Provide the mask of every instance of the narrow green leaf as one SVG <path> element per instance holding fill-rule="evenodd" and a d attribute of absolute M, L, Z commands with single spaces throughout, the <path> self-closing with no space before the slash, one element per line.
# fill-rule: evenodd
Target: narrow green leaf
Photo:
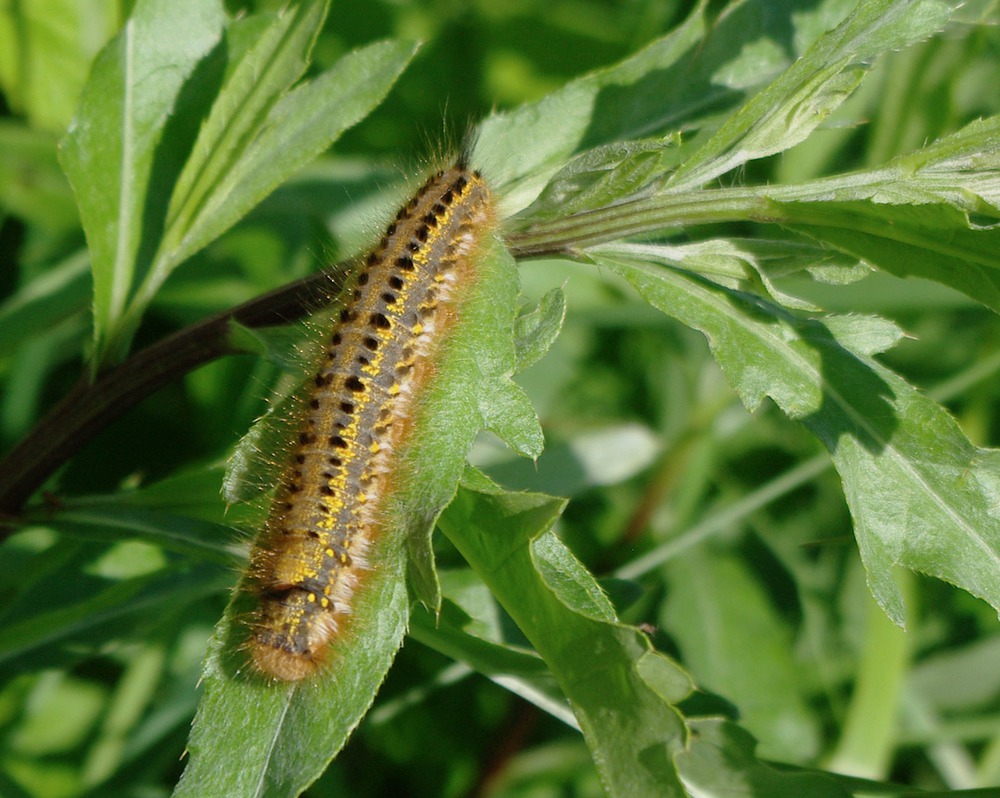
<path fill-rule="evenodd" d="M 899 335 L 890 324 L 862 318 L 799 320 L 759 299 L 732 291 L 670 268 L 616 257 L 610 247 L 597 260 L 627 278 L 654 307 L 705 333 L 717 360 L 749 409 L 755 409 L 766 394 L 791 418 L 801 420 L 828 447 L 843 481 L 871 591 L 891 619 L 903 624 L 903 601 L 891 572 L 897 564 L 948 581 L 1000 608 L 1000 522 L 997 497 L 1000 492 L 1000 452 L 973 447 L 948 412 L 869 357 Z"/>
<path fill-rule="evenodd" d="M 200 566 L 181 571 L 174 569 L 162 569 L 149 575 L 117 580 L 97 580 L 80 574 L 78 560 L 51 575 L 62 577 L 60 582 L 66 590 L 54 606 L 51 600 L 51 583 L 37 583 L 21 597 L 19 605 L 37 608 L 30 612 L 19 612 L 7 618 L 0 628 L 0 662 L 6 662 L 5 668 L 26 667 L 36 670 L 39 646 L 58 656 L 58 648 L 53 644 L 76 640 L 93 633 L 96 628 L 111 625 L 120 631 L 145 613 L 157 612 L 164 606 L 176 606 L 225 589 L 218 566 Z M 84 549 L 79 553 L 85 558 L 92 553 Z"/>
<path fill-rule="evenodd" d="M 583 731 L 606 789 L 612 795 L 683 796 L 671 757 L 685 745 L 685 727 L 678 713 L 650 683 L 662 688 L 671 682 L 647 662 L 640 673 L 639 664 L 647 655 L 659 658 L 661 667 L 677 672 L 681 681 L 687 681 L 663 655 L 652 654 L 650 644 L 639 631 L 619 624 L 607 599 L 591 576 L 549 530 L 566 502 L 537 494 L 509 494 L 478 482 L 478 489 L 464 489 L 441 518 L 441 527 L 542 656 L 571 705 Z"/>
<path fill-rule="evenodd" d="M 48 332 L 63 320 L 86 311 L 90 298 L 91 281 L 88 272 L 90 261 L 85 251 L 81 251 L 55 265 L 0 304 L 0 327 L 3 331 L 0 341 L 0 355 L 9 355 L 19 351 L 38 335 Z"/>
<path fill-rule="evenodd" d="M 124 354 L 148 304 L 171 271 L 194 251 L 183 248 L 184 237 L 217 185 L 232 168 L 263 127 L 268 114 L 282 95 L 304 72 L 313 43 L 325 16 L 329 0 L 309 0 L 288 8 L 274 17 L 239 61 L 228 73 L 189 151 L 176 151 L 184 164 L 168 194 L 169 200 L 161 204 L 163 218 L 157 220 L 159 240 L 151 243 L 156 253 L 146 253 L 137 261 L 133 277 L 134 293 L 124 314 L 120 329 L 108 344 L 111 359 L 118 359 Z M 200 88 L 207 94 L 208 84 Z"/>
<path fill-rule="evenodd" d="M 140 0 L 122 31 L 99 55 L 83 92 L 80 104 L 60 151 L 61 161 L 76 195 L 91 254 L 94 282 L 94 325 L 98 353 L 106 349 L 108 336 L 116 335 L 129 302 L 141 246 L 149 246 L 148 216 L 165 204 L 155 177 L 162 167 L 155 156 L 162 144 L 171 145 L 168 121 L 178 110 L 183 88 L 220 41 L 225 17 L 219 0 Z"/>
<path fill-rule="evenodd" d="M 234 224 L 284 180 L 327 147 L 346 129 L 370 111 L 384 96 L 413 53 L 413 45 L 381 42 L 350 54 L 316 80 L 289 91 L 306 69 L 310 50 L 325 16 L 328 0 L 294 4 L 263 28 L 258 20 L 251 20 L 258 35 L 233 68 L 226 72 L 220 40 L 225 19 L 216 3 L 188 15 L 185 5 L 160 8 L 163 0 L 140 1 L 130 23 L 99 60 L 75 123 L 63 146 L 63 162 L 77 195 L 94 260 L 96 364 L 122 358 L 149 302 L 174 268 Z M 229 29 L 241 35 L 249 25 L 243 20 Z M 227 40 L 231 55 L 240 53 L 240 42 Z M 163 53 L 159 60 L 146 52 Z"/>
<path fill-rule="evenodd" d="M 277 102 L 260 125 L 259 134 L 250 145 L 227 161 L 225 171 L 217 176 L 197 212 L 185 226 L 178 219 L 181 241 L 169 260 L 179 263 L 230 227 L 286 179 L 326 149 L 347 129 L 355 124 L 380 103 L 415 53 L 417 47 L 407 42 L 386 41 L 373 44 L 348 54 L 316 79 L 293 90 Z"/>
<path fill-rule="evenodd" d="M 208 560 L 231 567 L 240 563 L 242 554 L 246 554 L 234 540 L 234 530 L 223 525 L 204 521 L 187 516 L 148 508 L 127 507 L 111 499 L 103 503 L 89 501 L 81 503 L 70 501 L 54 517 L 53 522 L 64 532 L 97 540 L 117 540 L 126 534 L 133 538 L 148 541 L 169 550 L 185 554 L 192 560 Z"/>
<path fill-rule="evenodd" d="M 189 228 L 211 192 L 239 159 L 247 145 L 258 134 L 270 110 L 282 95 L 306 70 L 310 50 L 327 11 L 328 0 L 310 0 L 289 7 L 276 15 L 229 75 L 221 88 L 173 190 L 168 211 L 166 226 L 172 245 L 176 246 L 181 234 Z"/>

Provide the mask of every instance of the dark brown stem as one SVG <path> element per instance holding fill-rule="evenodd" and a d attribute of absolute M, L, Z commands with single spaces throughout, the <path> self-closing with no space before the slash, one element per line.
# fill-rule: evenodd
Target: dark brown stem
<path fill-rule="evenodd" d="M 0 462 L 0 543 L 10 534 L 11 529 L 3 524 L 3 519 L 14 520 L 34 493 L 66 462 L 104 428 L 149 395 L 199 366 L 221 357 L 239 352 L 229 342 L 230 321 L 235 321 L 247 327 L 263 327 L 289 323 L 316 309 L 336 294 L 330 288 L 339 283 L 337 277 L 353 267 L 349 261 L 279 288 L 236 307 L 218 313 L 179 331 L 137 352 L 121 363 L 101 373 L 93 381 L 85 373 L 73 387 Z M 516 244 L 511 249 L 516 258 L 565 254 L 565 247 L 533 247 L 523 252 Z"/>
<path fill-rule="evenodd" d="M 229 343 L 230 322 L 235 321 L 247 327 L 260 327 L 284 324 L 301 317 L 335 295 L 336 275 L 351 265 L 342 264 L 279 288 L 236 307 L 218 313 L 150 345 L 92 380 L 85 373 L 74 386 L 0 462 L 0 518 L 15 518 L 27 501 L 63 463 L 75 454 L 102 429 L 150 394 L 193 369 L 212 360 L 239 351 Z M 11 532 L 0 528 L 0 542 Z"/>

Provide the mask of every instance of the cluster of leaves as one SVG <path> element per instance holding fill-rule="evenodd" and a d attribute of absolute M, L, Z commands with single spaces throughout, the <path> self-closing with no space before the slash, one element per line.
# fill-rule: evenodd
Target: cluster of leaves
<path fill-rule="evenodd" d="M 346 253 L 364 244 L 351 213 L 386 215 L 406 187 L 377 188 L 378 167 L 330 158 L 300 170 L 378 105 L 415 53 L 410 43 L 371 43 L 307 74 L 328 3 L 318 0 L 231 20 L 218 2 L 143 0 L 95 60 L 72 120 L 39 116 L 11 64 L 0 64 L 9 100 L 41 126 L 66 127 L 58 155 L 77 202 L 73 206 L 55 160 L 55 136 L 9 123 L 0 198 L 28 227 L 19 282 L 1 307 L 5 436 L 29 431 L 43 387 L 61 391 L 65 346 L 88 340 L 86 373 L 71 395 L 0 464 L 0 505 L 24 527 L 5 544 L 0 656 L 7 673 L 0 708 L 11 721 L 0 777 L 4 795 L 68 795 L 148 789 L 153 771 L 172 785 L 202 673 L 203 693 L 176 795 L 290 795 L 335 793 L 346 778 L 381 793 L 402 777 L 416 794 L 534 794 L 558 783 L 581 794 L 744 796 L 904 794 L 887 776 L 943 791 L 997 782 L 1000 743 L 995 731 L 1000 561 L 997 452 L 974 445 L 946 408 L 901 376 L 966 371 L 939 393 L 966 398 L 988 441 L 995 393 L 968 397 L 1000 364 L 989 348 L 1000 306 L 1000 119 L 990 105 L 956 110 L 953 118 L 919 118 L 936 58 L 975 88 L 998 78 L 997 38 L 975 23 L 992 10 L 934 0 L 796 3 L 734 2 L 713 18 L 700 2 L 678 27 L 624 60 L 477 125 L 471 157 L 496 189 L 505 240 L 490 247 L 439 363 L 402 464 L 392 527 L 373 554 L 376 564 L 329 678 L 284 687 L 247 677 L 231 639 L 243 596 L 222 609 L 246 550 L 231 528 L 254 526 L 253 508 L 227 508 L 218 486 L 239 497 L 255 474 L 259 426 L 223 475 L 222 456 L 260 410 L 260 386 L 282 378 L 282 337 L 251 329 L 288 313 L 273 296 L 251 299 L 277 280 L 257 273 L 262 253 L 284 261 L 290 212 L 305 220 L 303 253 L 322 235 Z M 152 396 L 152 415 L 122 419 L 62 472 L 49 499 L 21 508 L 34 476 L 78 451 L 97 424 L 196 363 L 243 349 L 269 357 L 221 361 L 186 378 L 201 433 L 189 451 L 170 451 L 178 398 Z M 971 357 L 956 362 L 950 348 L 906 360 L 901 323 L 934 336 L 933 320 L 961 313 Z M 271 313 L 187 328 L 151 352 L 199 352 L 188 361 L 129 355 L 136 345 L 237 299 Z M 857 171 L 825 178 L 823 162 L 859 142 L 854 129 L 821 124 L 871 115 L 880 121 Z M 157 475 L 104 485 L 86 467 L 112 450 L 126 466 Z M 916 99 L 890 109 L 870 73 L 877 64 Z M 367 755 L 403 764 L 388 777 L 351 763 Z M 323 197 L 347 186 L 361 197 L 349 213 Z M 76 763 L 52 759 L 81 745 L 73 732 L 97 728 Z M 925 277 L 926 314 L 900 277 Z M 408 628 L 412 640 L 368 713 Z M 828 454 L 763 403 L 766 398 L 826 447 Z M 326 768 L 367 713 L 362 739 Z M 0 38 L 32 19 L 7 11 Z M 834 541 L 852 523 L 860 554 Z M 921 617 L 913 611 L 923 595 L 944 597 Z M 203 671 L 198 668 L 211 625 L 221 613 Z M 967 55 L 978 36 L 988 53 L 978 62 Z M 533 306 L 518 316 L 519 281 Z M 923 132 L 913 142 L 898 135 L 905 123 Z M 727 389 L 694 331 L 704 334 Z M 497 728 L 508 729 L 507 746 L 490 744 Z M 958 105 L 960 86 L 936 87 Z"/>

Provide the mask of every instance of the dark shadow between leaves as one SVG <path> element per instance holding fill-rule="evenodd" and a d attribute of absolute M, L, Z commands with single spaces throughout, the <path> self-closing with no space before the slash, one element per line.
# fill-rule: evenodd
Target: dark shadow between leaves
<path fill-rule="evenodd" d="M 869 366 L 838 342 L 826 327 L 814 321 L 801 321 L 795 325 L 803 340 L 816 350 L 821 360 L 820 371 L 824 387 L 822 404 L 818 410 L 802 419 L 803 423 L 821 439 L 831 452 L 835 453 L 840 440 L 844 436 L 853 438 L 872 454 L 878 454 L 887 446 L 899 425 L 897 413 L 892 403 L 896 397 L 888 383 Z M 850 391 L 849 399 L 841 393 L 840 385 Z M 856 413 L 848 414 L 845 403 Z"/>
<path fill-rule="evenodd" d="M 895 394 L 887 382 L 859 356 L 838 342 L 827 326 L 817 320 L 800 318 L 761 298 L 740 292 L 725 291 L 739 314 L 769 326 L 782 323 L 793 329 L 798 340 L 818 353 L 822 402 L 815 411 L 797 418 L 819 438 L 833 455 L 843 437 L 853 438 L 872 454 L 880 453 L 892 438 L 899 424 L 894 406 Z"/>

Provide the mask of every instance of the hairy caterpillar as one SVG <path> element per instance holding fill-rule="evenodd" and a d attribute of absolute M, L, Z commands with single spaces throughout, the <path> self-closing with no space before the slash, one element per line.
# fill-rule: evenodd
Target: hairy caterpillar
<path fill-rule="evenodd" d="M 432 175 L 398 213 L 378 245 L 368 255 L 348 286 L 347 302 L 326 339 L 288 460 L 281 473 L 265 526 L 251 552 L 250 578 L 259 606 L 252 619 L 248 646 L 255 669 L 275 680 L 294 681 L 309 677 L 323 664 L 350 611 L 351 599 L 368 569 L 367 552 L 376 536 L 385 532 L 381 510 L 392 487 L 395 454 L 411 430 L 409 420 L 431 368 L 429 358 L 443 332 L 471 259 L 495 223 L 492 197 L 480 174 L 461 163 Z"/>

